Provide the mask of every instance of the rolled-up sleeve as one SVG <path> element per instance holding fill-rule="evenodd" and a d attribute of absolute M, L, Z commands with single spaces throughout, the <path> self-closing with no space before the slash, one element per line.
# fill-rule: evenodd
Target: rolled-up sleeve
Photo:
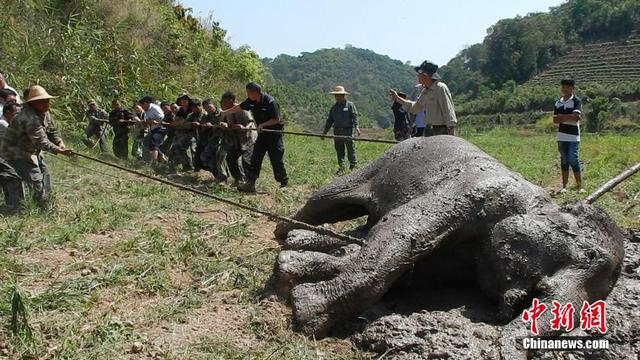
<path fill-rule="evenodd" d="M 423 91 L 417 101 L 413 101 L 404 99 L 399 99 L 399 101 L 402 105 L 402 108 L 406 111 L 412 114 L 416 114 L 426 110 L 427 101 L 426 93 Z"/>
<path fill-rule="evenodd" d="M 455 114 L 455 109 L 451 93 L 447 86 L 439 86 L 440 91 L 440 95 L 438 99 L 438 105 L 439 103 L 441 113 L 443 117 L 443 121 L 447 127 L 455 127 L 457 124 L 457 118 Z"/>

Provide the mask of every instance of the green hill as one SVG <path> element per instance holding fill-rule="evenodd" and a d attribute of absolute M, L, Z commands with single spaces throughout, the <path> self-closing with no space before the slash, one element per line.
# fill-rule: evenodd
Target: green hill
<path fill-rule="evenodd" d="M 343 49 L 324 49 L 309 53 L 303 53 L 299 56 L 280 55 L 274 59 L 264 59 L 264 64 L 270 69 L 276 87 L 283 91 L 281 102 L 288 105 L 289 115 L 309 128 L 316 129 L 322 126 L 333 98 L 326 93 L 335 85 L 344 85 L 351 94 L 351 98 L 355 103 L 363 118 L 363 124 L 384 127 L 391 125 L 393 117 L 390 108 L 390 101 L 387 94 L 390 86 L 405 91 L 410 91 L 415 83 L 415 76 L 411 67 L 401 62 L 365 49 L 356 48 L 348 45 Z"/>

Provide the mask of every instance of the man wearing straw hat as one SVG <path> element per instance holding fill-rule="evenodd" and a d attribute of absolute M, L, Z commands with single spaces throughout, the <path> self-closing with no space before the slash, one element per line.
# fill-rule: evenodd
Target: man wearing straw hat
<path fill-rule="evenodd" d="M 336 86 L 329 94 L 334 95 L 336 102 L 330 110 L 323 133 L 326 134 L 332 126 L 334 129 L 334 135 L 351 137 L 360 135 L 360 130 L 358 124 L 358 114 L 355 106 L 352 102 L 345 100 L 348 93 L 343 86 Z M 350 169 L 354 169 L 357 164 L 357 160 L 355 150 L 355 145 L 352 139 L 335 139 L 334 142 L 339 167 L 336 174 L 341 174 L 345 168 L 345 147 L 350 165 Z"/>
<path fill-rule="evenodd" d="M 72 155 L 73 151 L 65 148 L 64 143 L 53 126 L 49 113 L 49 103 L 53 96 L 49 95 L 43 87 L 36 85 L 30 87 L 26 92 L 24 108 L 13 120 L 8 128 L 0 150 L 0 154 L 14 169 L 31 190 L 34 198 L 38 201 L 44 200 L 51 190 L 51 182 L 47 166 L 41 153 L 43 150 L 55 154 Z"/>

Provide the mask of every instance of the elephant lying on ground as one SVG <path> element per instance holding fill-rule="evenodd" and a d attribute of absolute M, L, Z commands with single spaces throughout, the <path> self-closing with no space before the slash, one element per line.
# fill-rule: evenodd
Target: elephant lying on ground
<path fill-rule="evenodd" d="M 573 304 L 578 314 L 583 302 L 606 298 L 618 278 L 624 253 L 621 231 L 607 215 L 595 207 L 580 203 L 560 207 L 554 203 L 544 190 L 524 179 L 475 146 L 460 138 L 449 136 L 410 139 L 395 146 L 378 159 L 362 169 L 337 179 L 313 195 L 295 215 L 295 219 L 314 225 L 333 223 L 367 216 L 367 224 L 354 232 L 363 242 L 359 245 L 294 228 L 288 223 L 277 224 L 276 235 L 283 245 L 275 269 L 278 290 L 291 299 L 295 324 L 304 332 L 319 337 L 325 336 L 334 325 L 356 317 L 380 300 L 385 293 L 404 276 L 411 272 L 413 279 L 475 285 L 481 293 L 497 305 L 496 318 L 503 325 L 502 352 L 504 357 L 518 356 L 513 345 L 515 336 L 527 336 L 529 330 L 519 317 L 522 311 L 530 306 L 534 297 L 550 305 L 552 300 Z M 540 334 L 554 335 L 549 326 L 551 311 L 547 311 L 539 321 Z"/>

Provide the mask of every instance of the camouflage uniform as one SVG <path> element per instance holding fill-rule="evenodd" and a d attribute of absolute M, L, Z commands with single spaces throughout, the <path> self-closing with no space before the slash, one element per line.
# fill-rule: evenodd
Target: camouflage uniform
<path fill-rule="evenodd" d="M 228 176 L 224 163 L 226 157 L 226 153 L 222 147 L 221 140 L 223 136 L 223 130 L 216 128 L 209 128 L 203 135 L 207 136 L 206 145 L 201 154 L 201 160 L 205 168 L 211 172 L 217 180 L 222 181 L 226 180 Z M 219 110 L 213 113 L 207 114 L 203 119 L 203 123 L 209 123 L 218 126 L 221 121 Z"/>
<path fill-rule="evenodd" d="M 245 172 L 250 166 L 250 162 L 253 151 L 254 144 L 257 138 L 257 131 L 246 131 L 228 130 L 223 133 L 222 146 L 226 155 L 226 161 L 229 172 L 236 182 L 242 182 L 246 180 L 245 176 Z M 227 115 L 223 119 L 230 127 L 235 124 L 242 125 L 251 129 L 255 129 L 256 127 L 250 112 L 246 111 L 242 111 L 234 114 Z"/>
<path fill-rule="evenodd" d="M 102 152 L 108 152 L 105 133 L 106 123 L 109 118 L 109 114 L 105 111 L 101 109 L 95 111 L 89 110 L 85 111 L 85 115 L 88 120 L 88 124 L 85 130 L 85 134 L 88 140 L 89 139 L 94 136 L 97 136 L 99 145 Z M 105 121 L 98 121 L 103 120 Z"/>
<path fill-rule="evenodd" d="M 49 113 L 40 114 L 26 104 L 24 109 L 15 117 L 8 128 L 0 150 L 0 154 L 31 189 L 36 200 L 43 200 L 52 190 L 49 172 L 41 152 L 46 151 L 56 154 L 62 151 L 62 140 L 50 117 Z"/>
<path fill-rule="evenodd" d="M 200 127 L 195 130 L 196 146 L 195 150 L 193 153 L 193 164 L 196 171 L 201 169 L 213 172 L 215 177 L 215 164 L 211 164 L 205 161 L 206 156 L 205 152 L 209 145 L 211 138 L 211 133 L 218 129 L 213 129 L 204 127 Z M 202 124 L 208 123 L 217 124 L 219 115 L 217 110 L 215 113 L 202 115 L 199 122 Z"/>
<path fill-rule="evenodd" d="M 191 123 L 196 122 L 200 122 L 203 114 L 190 113 L 186 118 L 183 124 L 175 127 L 175 134 L 173 142 L 171 146 L 170 157 L 172 165 L 178 164 L 182 165 L 183 170 L 186 171 L 192 170 L 192 165 L 187 152 L 193 146 L 195 133 Z"/>
<path fill-rule="evenodd" d="M 130 111 L 126 109 L 114 110 L 109 114 L 109 122 L 114 132 L 113 145 L 113 152 L 116 157 L 127 160 L 128 156 L 128 150 L 129 134 L 131 123 L 127 122 L 134 118 L 134 114 Z"/>

